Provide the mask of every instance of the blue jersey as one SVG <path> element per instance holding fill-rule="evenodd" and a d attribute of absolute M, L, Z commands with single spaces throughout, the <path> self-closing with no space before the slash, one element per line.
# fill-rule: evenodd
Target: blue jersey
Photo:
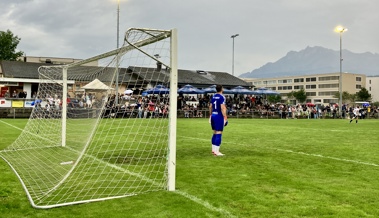
<path fill-rule="evenodd" d="M 222 115 L 221 105 L 224 104 L 225 106 L 225 97 L 221 94 L 215 94 L 211 100 L 212 108 L 212 114 L 218 114 Z"/>
<path fill-rule="evenodd" d="M 224 118 L 222 112 L 221 105 L 225 105 L 225 97 L 221 94 L 215 94 L 211 100 L 212 107 L 211 124 L 212 129 L 216 131 L 223 131 L 224 125 Z"/>

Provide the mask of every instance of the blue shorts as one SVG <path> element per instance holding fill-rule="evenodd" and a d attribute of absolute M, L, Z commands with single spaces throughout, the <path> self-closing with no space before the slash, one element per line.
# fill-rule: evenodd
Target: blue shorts
<path fill-rule="evenodd" d="M 224 127 L 224 117 L 222 115 L 216 114 L 212 114 L 211 119 L 211 124 L 212 130 L 217 131 L 223 131 Z"/>

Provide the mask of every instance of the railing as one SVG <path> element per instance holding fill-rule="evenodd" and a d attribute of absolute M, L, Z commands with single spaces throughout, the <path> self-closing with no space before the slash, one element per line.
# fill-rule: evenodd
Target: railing
<path fill-rule="evenodd" d="M 22 99 L 18 98 L 14 99 L 8 99 L 0 98 L 0 118 L 28 118 L 33 108 L 32 104 L 33 100 L 31 99 Z M 234 111 L 228 113 L 228 118 L 234 118 L 241 119 L 245 118 L 250 119 L 294 119 L 314 119 L 314 114 L 308 115 L 304 113 L 299 114 L 296 112 L 294 117 L 287 112 L 283 112 L 266 110 L 259 111 L 253 110 L 251 111 Z M 100 109 L 72 108 L 68 108 L 70 114 L 68 118 L 91 118 L 96 117 L 100 114 Z M 120 118 L 139 117 L 137 110 L 118 110 L 118 111 L 107 109 L 102 115 L 103 117 L 116 118 Z M 196 112 L 192 110 L 185 111 L 183 110 L 178 110 L 177 115 L 178 118 L 209 118 L 209 110 L 201 109 L 203 110 L 196 110 Z M 317 115 L 317 119 L 339 119 L 338 114 L 334 114 L 331 112 L 322 112 Z M 379 119 L 379 113 L 372 111 L 364 118 Z M 148 112 L 147 114 L 142 113 L 142 117 L 148 118 L 153 117 L 166 116 L 168 115 L 161 115 Z M 53 118 L 59 118 L 59 113 L 56 113 Z M 347 112 L 346 114 L 347 118 L 349 115 Z"/>

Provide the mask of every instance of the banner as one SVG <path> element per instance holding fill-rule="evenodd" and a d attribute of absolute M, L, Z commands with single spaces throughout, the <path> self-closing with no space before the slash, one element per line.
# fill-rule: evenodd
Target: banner
<path fill-rule="evenodd" d="M 12 107 L 15 108 L 20 108 L 24 107 L 24 101 L 20 101 L 14 100 L 12 102 Z"/>
<path fill-rule="evenodd" d="M 9 100 L 5 100 L 4 98 L 0 98 L 0 107 L 9 107 L 9 109 L 12 105 L 11 102 L 13 101 Z"/>
<path fill-rule="evenodd" d="M 31 104 L 35 101 L 25 101 L 24 106 L 24 107 L 28 108 L 33 107 L 35 106 Z"/>

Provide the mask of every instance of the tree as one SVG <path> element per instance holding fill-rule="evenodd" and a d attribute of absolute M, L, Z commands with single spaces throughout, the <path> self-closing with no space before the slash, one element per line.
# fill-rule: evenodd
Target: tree
<path fill-rule="evenodd" d="M 346 103 L 347 101 L 350 102 L 354 102 L 356 97 L 355 98 L 355 94 L 351 94 L 346 91 L 343 91 L 342 94 L 342 102 Z M 340 92 L 337 91 L 333 96 L 334 98 L 339 99 L 340 97 Z"/>
<path fill-rule="evenodd" d="M 293 95 L 298 102 L 301 103 L 305 102 L 306 98 L 307 98 L 306 93 L 304 89 L 301 89 L 301 90 L 294 92 Z"/>
<path fill-rule="evenodd" d="M 292 92 L 287 93 L 287 98 L 290 99 L 294 98 L 294 91 L 290 91 Z"/>
<path fill-rule="evenodd" d="M 280 102 L 282 98 L 281 97 L 280 95 L 271 95 L 267 96 L 267 98 L 268 102 L 272 103 L 276 103 Z"/>
<path fill-rule="evenodd" d="M 9 30 L 5 31 L 7 32 L 1 31 L 0 32 L 0 60 L 9 60 L 13 61 L 18 60 L 16 59 L 22 56 L 23 56 L 24 52 L 20 51 L 16 51 L 16 49 L 21 39 L 17 36 L 16 36 Z"/>
<path fill-rule="evenodd" d="M 357 99 L 361 101 L 370 101 L 371 99 L 371 94 L 369 94 L 368 90 L 364 87 L 363 86 L 359 92 L 357 92 L 356 96 L 357 94 Z"/>

